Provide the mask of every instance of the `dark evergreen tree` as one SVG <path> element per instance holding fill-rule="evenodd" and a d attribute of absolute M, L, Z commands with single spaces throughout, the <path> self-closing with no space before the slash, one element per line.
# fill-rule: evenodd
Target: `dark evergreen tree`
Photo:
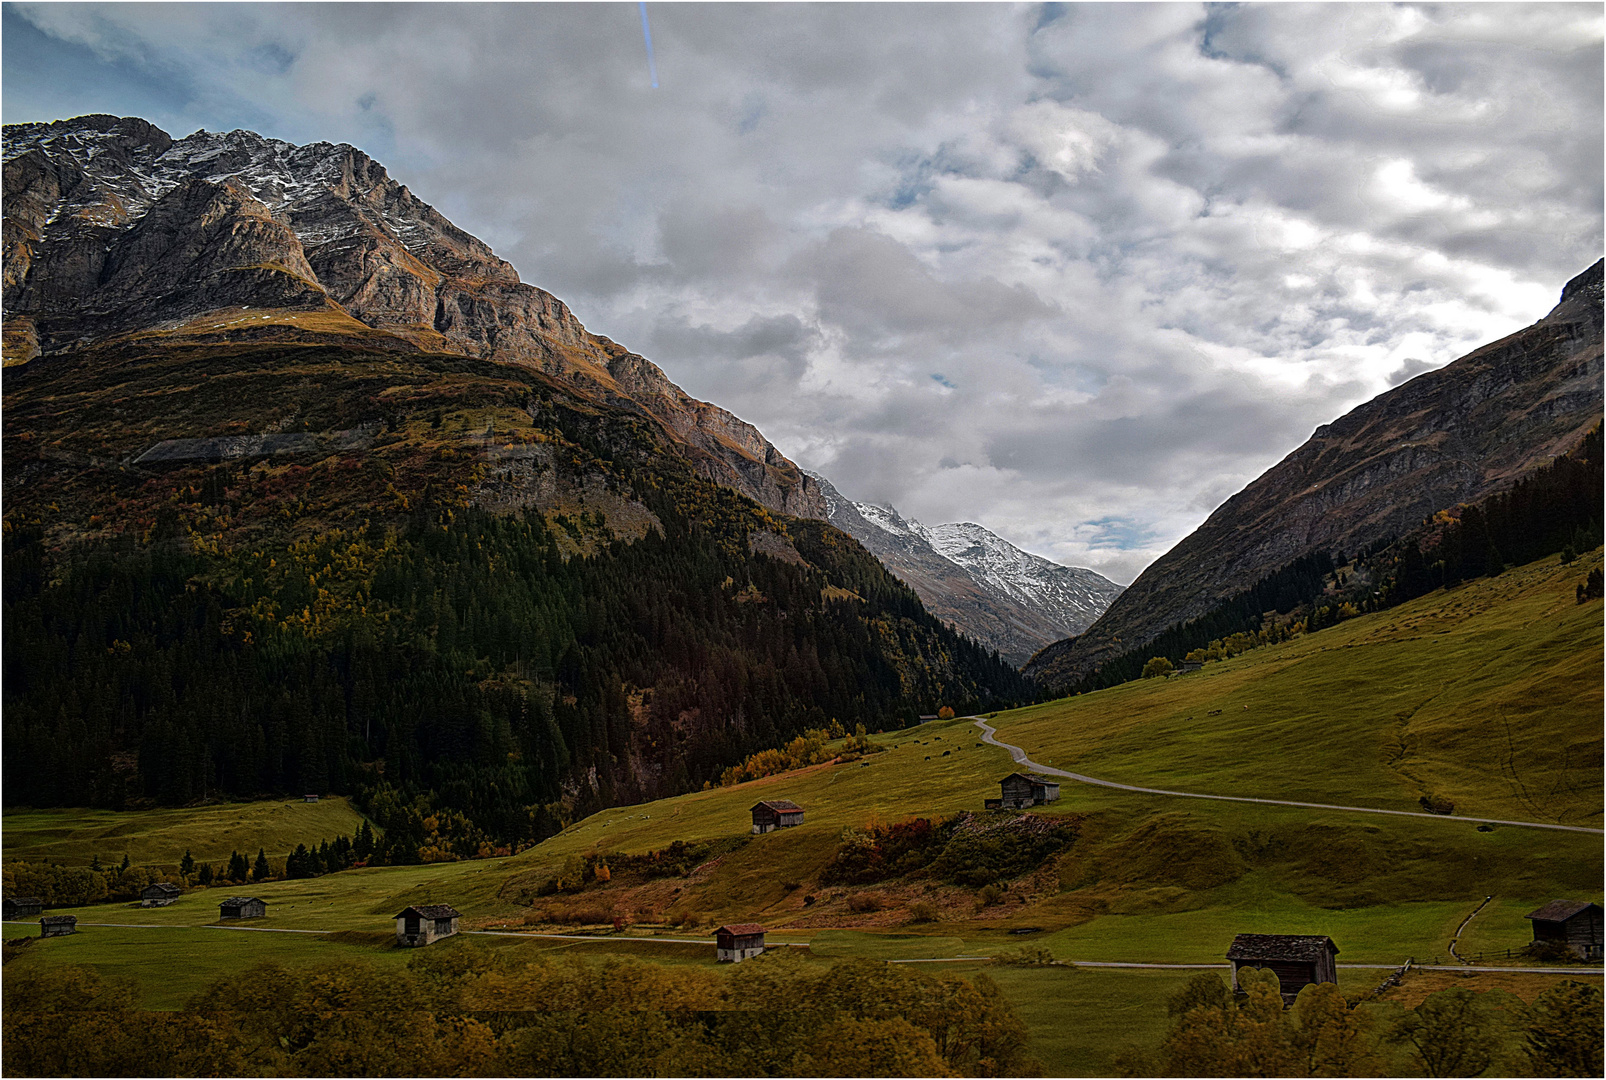
<path fill-rule="evenodd" d="M 259 852 L 251 871 L 252 880 L 259 882 L 268 878 L 271 874 L 271 869 L 264 850 L 259 848 Z"/>

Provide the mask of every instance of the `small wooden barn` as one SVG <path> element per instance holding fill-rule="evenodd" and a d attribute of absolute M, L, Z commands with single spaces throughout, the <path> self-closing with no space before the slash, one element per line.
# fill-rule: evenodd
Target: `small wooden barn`
<path fill-rule="evenodd" d="M 262 899 L 253 897 L 230 897 L 220 903 L 220 919 L 262 918 L 266 916 L 266 903 Z"/>
<path fill-rule="evenodd" d="M 303 797 L 303 803 L 319 803 L 320 797 L 315 794 L 308 794 Z"/>
<path fill-rule="evenodd" d="M 1552 941 L 1564 944 L 1583 960 L 1599 960 L 1603 958 L 1603 910 L 1599 904 L 1565 900 L 1556 900 L 1525 916 L 1532 924 L 1534 942 Z"/>
<path fill-rule="evenodd" d="M 69 915 L 44 916 L 39 920 L 41 938 L 70 935 L 76 932 L 77 917 Z"/>
<path fill-rule="evenodd" d="M 738 962 L 762 954 L 765 950 L 765 927 L 757 924 L 731 924 L 718 927 L 715 932 L 717 962 Z"/>
<path fill-rule="evenodd" d="M 395 916 L 397 940 L 400 945 L 414 947 L 425 946 L 439 939 L 457 934 L 460 913 L 449 905 L 437 904 L 433 905 L 410 906 Z"/>
<path fill-rule="evenodd" d="M 146 887 L 141 893 L 141 906 L 146 908 L 169 905 L 179 898 L 181 891 L 177 886 L 166 882 L 158 882 Z"/>
<path fill-rule="evenodd" d="M 751 808 L 753 834 L 766 833 L 781 828 L 800 825 L 805 817 L 803 808 L 788 800 L 767 800 L 757 803 Z"/>
<path fill-rule="evenodd" d="M 1059 784 L 1057 780 L 1034 773 L 1013 773 L 1001 780 L 1001 798 L 996 800 L 985 800 L 986 809 L 1023 809 L 1057 800 L 1059 796 Z"/>
<path fill-rule="evenodd" d="M 1313 983 L 1336 983 L 1336 956 L 1339 950 L 1329 937 L 1321 935 L 1240 934 L 1235 938 L 1227 954 L 1233 973 L 1232 984 L 1235 992 L 1239 992 L 1238 972 L 1245 967 L 1269 970 L 1277 975 L 1284 1002 L 1291 1003 L 1301 989 Z"/>
<path fill-rule="evenodd" d="M 20 897 L 14 898 L 6 897 L 0 904 L 3 909 L 3 918 L 7 920 L 38 917 L 42 910 L 42 901 L 35 897 Z"/>

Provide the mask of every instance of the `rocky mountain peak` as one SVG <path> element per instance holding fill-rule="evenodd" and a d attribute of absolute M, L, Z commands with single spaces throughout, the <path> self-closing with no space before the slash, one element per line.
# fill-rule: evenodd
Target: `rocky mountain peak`
<path fill-rule="evenodd" d="M 587 330 L 561 300 L 520 280 L 516 269 L 390 176 L 384 166 L 353 146 L 323 142 L 299 146 L 250 131 L 198 132 L 177 140 L 142 119 L 96 115 L 49 123 L 7 125 L 4 130 L 4 316 L 6 364 L 113 345 L 137 333 L 142 343 L 204 344 L 234 341 L 248 323 L 250 340 L 373 347 L 452 354 L 528 366 L 574 382 L 605 401 L 628 401 L 665 427 L 706 475 L 787 514 L 825 517 L 819 490 L 753 427 L 716 406 L 689 398 L 653 363 Z"/>

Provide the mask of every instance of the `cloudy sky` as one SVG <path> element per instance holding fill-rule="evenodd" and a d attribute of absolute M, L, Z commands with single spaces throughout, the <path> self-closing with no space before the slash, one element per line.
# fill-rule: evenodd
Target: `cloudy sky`
<path fill-rule="evenodd" d="M 349 141 L 572 307 L 586 324 L 658 362 L 681 386 L 754 422 L 791 458 L 830 477 L 849 498 L 890 503 L 928 523 L 976 520 L 1026 549 L 1126 581 L 1322 423 L 1397 383 L 1534 321 L 1602 250 L 1602 9 L 1600 5 L 680 5 L 647 4 L 659 86 L 653 89 L 637 5 L 4 5 L 2 109 L 7 124 L 98 112 L 143 116 L 175 135 L 245 127 L 292 142 Z"/>

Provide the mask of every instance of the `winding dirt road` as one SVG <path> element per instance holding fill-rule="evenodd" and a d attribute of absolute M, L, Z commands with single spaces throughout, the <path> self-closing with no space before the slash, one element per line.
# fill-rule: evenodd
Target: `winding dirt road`
<path fill-rule="evenodd" d="M 1019 747 L 998 740 L 995 736 L 995 729 L 980 717 L 966 717 L 983 731 L 983 741 L 1007 750 L 1016 763 L 1040 774 L 1062 777 L 1092 785 L 1140 793 L 1175 797 L 1252 803 L 1359 813 L 1426 818 L 1434 820 L 1481 823 L 1605 835 L 1605 829 L 1535 822 L 1433 814 L 1429 813 L 1241 796 L 1192 793 L 1130 785 L 1061 770 L 1031 761 L 1026 752 Z"/>

